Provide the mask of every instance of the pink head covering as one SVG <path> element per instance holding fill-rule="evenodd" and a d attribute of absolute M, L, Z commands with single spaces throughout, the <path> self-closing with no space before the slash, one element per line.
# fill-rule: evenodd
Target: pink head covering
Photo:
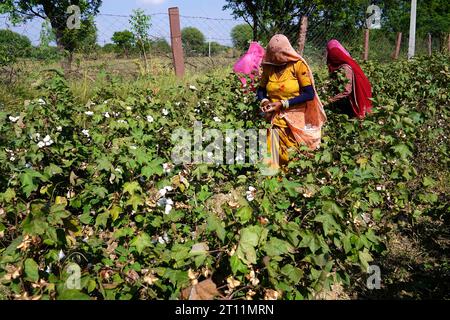
<path fill-rule="evenodd" d="M 259 75 L 261 63 L 262 63 L 265 52 L 264 48 L 257 42 L 251 42 L 248 52 L 237 61 L 233 68 L 233 71 L 238 74 L 248 75 L 253 81 L 255 75 Z M 247 84 L 247 79 L 244 77 L 240 77 L 241 82 L 245 85 Z"/>
<path fill-rule="evenodd" d="M 335 39 L 332 39 L 332 40 L 328 42 L 327 47 L 327 52 L 331 51 L 331 49 L 336 48 L 337 48 L 341 51 L 346 55 L 349 57 L 351 57 L 351 56 L 347 50 L 342 46 L 340 42 Z"/>
<path fill-rule="evenodd" d="M 273 36 L 268 45 L 266 55 L 263 64 L 278 65 L 284 65 L 290 62 L 296 62 L 302 59 L 301 57 L 294 49 L 286 36 L 280 34 L 276 34 L 278 35 Z"/>

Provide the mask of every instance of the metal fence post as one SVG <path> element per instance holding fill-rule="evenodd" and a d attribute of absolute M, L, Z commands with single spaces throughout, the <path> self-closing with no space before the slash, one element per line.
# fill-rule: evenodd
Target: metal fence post
<path fill-rule="evenodd" d="M 181 28 L 180 24 L 179 7 L 174 7 L 169 9 L 170 30 L 171 34 L 171 42 L 173 57 L 173 62 L 176 76 L 183 77 L 185 72 L 184 57 L 183 49 L 182 45 Z"/>
<path fill-rule="evenodd" d="M 401 46 L 402 40 L 402 32 L 398 32 L 397 35 L 396 45 L 395 50 L 393 55 L 393 59 L 396 60 L 399 58 Z"/>
<path fill-rule="evenodd" d="M 364 34 L 364 50 L 363 59 L 364 61 L 368 61 L 369 57 L 369 45 L 370 35 L 370 31 L 369 29 L 365 29 Z"/>
<path fill-rule="evenodd" d="M 307 16 L 303 16 L 301 20 L 301 24 L 299 38 L 298 47 L 299 45 L 299 51 L 300 55 L 303 55 L 306 43 L 307 32 L 308 24 L 308 18 Z"/>

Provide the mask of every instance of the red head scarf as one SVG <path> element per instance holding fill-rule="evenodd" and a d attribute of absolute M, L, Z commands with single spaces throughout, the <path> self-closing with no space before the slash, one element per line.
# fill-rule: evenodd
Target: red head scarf
<path fill-rule="evenodd" d="M 366 114 L 371 112 L 372 108 L 372 103 L 370 99 L 372 98 L 372 88 L 368 79 L 359 65 L 349 54 L 337 40 L 331 40 L 327 46 L 327 63 L 330 72 L 334 72 L 346 64 L 350 66 L 354 74 L 353 87 L 353 93 L 350 98 L 351 104 L 355 115 L 359 118 L 365 118 Z"/>

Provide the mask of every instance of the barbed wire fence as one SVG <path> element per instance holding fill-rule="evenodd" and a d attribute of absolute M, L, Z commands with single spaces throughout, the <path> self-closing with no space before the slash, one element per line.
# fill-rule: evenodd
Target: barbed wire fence
<path fill-rule="evenodd" d="M 245 20 L 194 16 L 187 16 L 179 14 L 182 37 L 185 68 L 193 72 L 219 70 L 223 67 L 230 67 L 244 53 L 242 49 L 235 46 L 231 32 L 237 25 L 246 24 Z M 95 21 L 96 29 L 96 45 L 76 53 L 75 68 L 87 70 L 93 74 L 101 70 L 119 74 L 137 74 L 141 68 L 138 51 L 126 52 L 112 42 L 115 32 L 130 30 L 130 15 L 104 14 L 96 15 Z M 7 16 L 0 16 L 0 55 L 11 56 L 10 60 L 0 57 L 0 67 L 13 64 L 24 63 L 32 64 L 47 59 L 46 51 L 40 54 L 29 54 L 39 50 L 42 45 L 41 33 L 43 20 L 35 19 L 15 26 Z M 303 55 L 312 65 L 325 63 L 325 50 L 327 42 L 333 38 L 339 40 L 355 58 L 362 59 L 365 50 L 364 29 L 351 28 L 345 29 L 334 29 L 328 26 L 325 21 L 308 24 L 304 46 Z M 151 72 L 173 72 L 173 55 L 171 47 L 171 38 L 170 17 L 168 13 L 153 13 L 148 15 L 151 19 L 148 52 L 151 62 Z M 391 61 L 397 45 L 398 34 L 381 30 L 370 30 L 368 59 L 383 62 Z M 259 42 L 265 46 L 272 35 L 276 33 L 284 33 L 298 50 L 300 45 L 299 40 L 301 23 L 299 19 L 283 29 L 272 28 L 260 30 Z M 444 50 L 449 46 L 443 42 L 449 40 L 426 37 L 417 38 L 416 55 L 424 55 Z M 9 37 L 14 41 L 2 42 L 1 32 L 6 30 L 21 35 L 20 43 L 14 43 L 16 37 Z M 400 57 L 407 57 L 408 34 L 402 36 L 402 41 L 399 47 Z M 192 32 L 188 39 L 186 28 L 194 28 L 200 31 L 202 35 L 200 39 Z M 56 42 L 50 44 L 57 58 Z M 26 38 L 30 42 L 30 48 L 24 49 Z"/>

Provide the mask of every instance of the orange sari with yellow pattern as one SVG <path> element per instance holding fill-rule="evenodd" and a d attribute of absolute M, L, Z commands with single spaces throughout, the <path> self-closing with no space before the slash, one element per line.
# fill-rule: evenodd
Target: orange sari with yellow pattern
<path fill-rule="evenodd" d="M 326 116 L 322 104 L 316 92 L 314 100 L 299 105 L 291 106 L 286 110 L 280 111 L 272 116 L 271 127 L 269 131 L 268 144 L 269 153 L 272 153 L 272 163 L 274 166 L 287 164 L 289 160 L 289 152 L 293 149 L 298 149 L 298 145 L 304 145 L 313 151 L 320 146 L 322 133 L 321 131 L 322 127 L 326 121 Z M 278 67 L 268 64 L 264 65 L 260 86 L 266 88 L 269 99 L 272 103 L 284 100 L 289 100 L 300 95 L 303 87 L 314 86 L 314 81 L 312 73 L 306 62 L 301 58 L 295 62 L 289 62 L 282 71 L 277 73 Z"/>

